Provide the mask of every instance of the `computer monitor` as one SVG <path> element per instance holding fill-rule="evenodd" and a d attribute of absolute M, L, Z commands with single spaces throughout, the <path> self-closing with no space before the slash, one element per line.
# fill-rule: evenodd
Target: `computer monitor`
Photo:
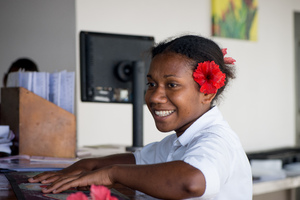
<path fill-rule="evenodd" d="M 150 36 L 131 35 L 95 32 L 81 31 L 80 34 L 80 69 L 81 91 L 81 100 L 84 102 L 120 103 L 133 103 L 133 142 L 132 149 L 143 147 L 143 112 L 144 96 L 146 87 L 146 75 L 148 72 L 151 60 L 150 51 L 154 44 L 154 37 Z"/>

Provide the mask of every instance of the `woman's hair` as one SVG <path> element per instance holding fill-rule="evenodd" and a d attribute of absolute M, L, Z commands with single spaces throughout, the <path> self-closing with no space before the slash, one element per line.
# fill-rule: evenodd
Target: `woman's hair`
<path fill-rule="evenodd" d="M 221 49 L 216 43 L 209 39 L 200 36 L 192 35 L 186 35 L 173 39 L 164 41 L 156 45 L 152 50 L 152 58 L 159 54 L 170 53 L 175 53 L 183 55 L 192 60 L 192 66 L 195 67 L 191 70 L 195 70 L 199 63 L 206 61 L 213 61 L 219 65 L 221 71 L 226 74 L 226 78 L 225 85 L 218 90 L 216 95 L 213 101 L 216 101 L 227 85 L 230 79 L 235 79 L 235 69 L 233 66 L 229 66 L 224 63 L 224 57 Z"/>
<path fill-rule="evenodd" d="M 6 86 L 8 75 L 9 73 L 19 71 L 21 69 L 25 71 L 39 71 L 37 66 L 35 62 L 30 59 L 26 58 L 21 58 L 13 62 L 8 70 L 8 72 L 4 75 L 3 80 L 3 84 L 5 88 Z"/>

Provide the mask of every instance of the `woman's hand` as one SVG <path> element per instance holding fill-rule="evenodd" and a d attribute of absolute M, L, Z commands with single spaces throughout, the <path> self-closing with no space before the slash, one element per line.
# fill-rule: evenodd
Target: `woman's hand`
<path fill-rule="evenodd" d="M 110 177 L 110 171 L 111 167 L 106 167 L 100 169 L 88 172 L 85 172 L 77 174 L 72 175 L 72 174 L 61 176 L 55 180 L 52 184 L 42 190 L 43 193 L 59 193 L 63 191 L 70 189 L 68 188 L 73 188 L 89 186 L 93 185 L 103 185 L 108 186 L 113 184 L 113 182 Z"/>
<path fill-rule="evenodd" d="M 48 184 L 60 180 L 67 178 L 73 177 L 77 177 L 78 178 L 79 176 L 91 171 L 116 164 L 135 164 L 135 159 L 132 153 L 126 153 L 122 154 L 117 154 L 104 157 L 98 158 L 83 159 L 66 168 L 59 171 L 49 172 L 45 172 L 28 179 L 29 182 L 34 183 L 40 182 L 44 184 Z"/>
<path fill-rule="evenodd" d="M 93 166 L 91 164 L 92 161 L 89 159 L 85 159 L 87 160 L 81 160 L 66 168 L 59 171 L 54 171 L 44 172 L 33 177 L 28 179 L 29 182 L 34 183 L 40 182 L 44 184 L 52 183 L 53 182 L 59 179 L 64 179 L 62 178 L 67 177 L 82 174 L 87 172 L 93 170 Z"/>

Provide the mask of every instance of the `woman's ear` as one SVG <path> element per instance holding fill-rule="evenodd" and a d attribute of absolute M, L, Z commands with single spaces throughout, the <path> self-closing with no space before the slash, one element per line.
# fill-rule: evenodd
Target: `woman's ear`
<path fill-rule="evenodd" d="M 214 94 L 203 94 L 203 96 L 202 103 L 205 104 L 210 104 L 212 100 L 213 100 L 216 95 L 216 93 L 212 93 Z"/>

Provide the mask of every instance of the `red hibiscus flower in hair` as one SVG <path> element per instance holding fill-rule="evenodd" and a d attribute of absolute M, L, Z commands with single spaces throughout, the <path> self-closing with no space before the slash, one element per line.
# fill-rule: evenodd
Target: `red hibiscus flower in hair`
<path fill-rule="evenodd" d="M 206 62 L 198 63 L 198 67 L 196 69 L 193 73 L 194 80 L 200 85 L 200 92 L 207 94 L 211 94 L 216 93 L 218 89 L 225 85 L 225 81 L 226 75 L 222 73 L 218 65 L 213 61 L 204 61 Z"/>

